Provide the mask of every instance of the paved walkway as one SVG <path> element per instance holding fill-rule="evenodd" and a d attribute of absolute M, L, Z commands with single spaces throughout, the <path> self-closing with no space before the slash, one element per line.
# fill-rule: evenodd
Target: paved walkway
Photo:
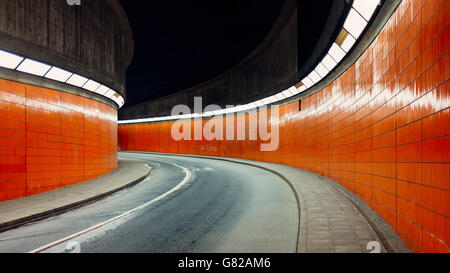
<path fill-rule="evenodd" d="M 0 202 L 0 230 L 13 227 L 18 224 L 22 224 L 28 221 L 54 214 L 92 201 L 133 185 L 142 180 L 149 175 L 151 168 L 142 162 L 119 160 L 119 165 L 117 169 L 110 173 L 92 180 L 36 195 L 26 197 L 18 199 Z"/>
<path fill-rule="evenodd" d="M 300 205 L 300 230 L 298 244 L 298 253 L 369 253 L 367 246 L 369 242 L 375 241 L 380 243 L 381 252 L 387 252 L 379 237 L 362 214 L 358 210 L 345 196 L 315 174 L 295 168 L 283 165 L 245 160 L 238 160 L 238 161 L 260 166 L 274 171 L 287 178 L 299 197 Z"/>

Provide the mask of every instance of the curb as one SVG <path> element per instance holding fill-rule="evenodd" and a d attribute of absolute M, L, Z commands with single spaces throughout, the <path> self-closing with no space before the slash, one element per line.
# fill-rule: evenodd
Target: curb
<path fill-rule="evenodd" d="M 122 186 L 83 200 L 75 202 L 62 206 L 55 208 L 31 215 L 23 217 L 13 220 L 1 223 L 0 224 L 0 233 L 4 232 L 8 230 L 14 229 L 26 224 L 51 217 L 57 215 L 61 214 L 69 210 L 81 207 L 85 205 L 89 204 L 104 198 L 110 195 L 125 189 L 133 186 L 141 182 L 149 176 L 151 172 L 151 167 L 144 163 L 142 163 L 148 167 L 148 171 L 143 175 Z M 86 183 L 92 180 L 89 180 L 81 183 Z"/>
<path fill-rule="evenodd" d="M 392 228 L 388 225 L 384 219 L 380 216 L 370 207 L 362 200 L 350 191 L 339 184 L 328 178 L 319 175 L 319 177 L 339 192 L 344 195 L 367 220 L 382 242 L 386 249 L 390 253 L 413 253 L 405 244 L 402 240 Z"/>

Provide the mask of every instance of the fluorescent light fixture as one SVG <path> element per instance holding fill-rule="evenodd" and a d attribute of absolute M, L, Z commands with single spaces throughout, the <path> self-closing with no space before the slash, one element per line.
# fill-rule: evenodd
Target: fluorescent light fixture
<path fill-rule="evenodd" d="M 48 72 L 51 67 L 52 66 L 33 60 L 29 59 L 25 59 L 19 66 L 17 69 L 19 71 L 38 76 L 43 76 Z"/>
<path fill-rule="evenodd" d="M 268 98 L 272 104 L 273 103 L 279 101 L 277 97 L 274 95 Z"/>
<path fill-rule="evenodd" d="M 249 109 L 252 109 L 257 108 L 256 102 L 255 104 L 254 102 L 252 103 L 247 104 L 249 105 Z"/>
<path fill-rule="evenodd" d="M 49 65 L 32 59 L 22 57 L 18 55 L 0 49 L 0 67 L 11 69 L 30 74 L 65 83 L 91 91 L 107 97 L 114 101 L 121 107 L 124 105 L 125 101 L 121 95 L 108 87 L 97 82 L 58 67 Z"/>
<path fill-rule="evenodd" d="M 322 63 L 330 72 L 337 64 L 337 62 L 328 54 L 327 54 L 322 61 Z"/>
<path fill-rule="evenodd" d="M 123 106 L 125 102 L 124 98 L 121 96 L 120 96 L 117 102 L 118 102 L 119 108 Z"/>
<path fill-rule="evenodd" d="M 298 89 L 294 86 L 293 86 L 289 89 L 293 96 L 298 94 L 302 91 L 298 91 L 300 90 Z"/>
<path fill-rule="evenodd" d="M 54 66 L 49 70 L 45 76 L 45 78 L 48 78 L 56 81 L 63 82 L 65 83 L 70 77 L 73 73 L 67 71 L 60 68 Z"/>
<path fill-rule="evenodd" d="M 380 3 L 380 1 L 378 0 L 354 0 L 353 3 L 353 8 L 359 12 L 364 18 L 366 21 L 370 20 L 375 10 Z"/>
<path fill-rule="evenodd" d="M 304 85 L 302 85 L 302 86 L 298 88 L 299 93 L 300 93 L 306 90 L 308 88 Z"/>
<path fill-rule="evenodd" d="M 321 63 L 319 63 L 316 68 L 315 70 L 322 78 L 326 76 L 329 72 L 327 68 Z"/>
<path fill-rule="evenodd" d="M 350 51 L 351 47 L 352 48 L 356 41 L 351 35 L 347 35 L 347 36 L 343 42 L 342 43 L 341 48 L 346 52 Z"/>
<path fill-rule="evenodd" d="M 286 98 L 282 93 L 277 94 L 275 95 L 278 100 L 280 101 Z"/>
<path fill-rule="evenodd" d="M 363 31 L 367 24 L 367 21 L 352 8 L 349 13 L 344 24 L 344 27 L 355 39 L 358 38 Z"/>
<path fill-rule="evenodd" d="M 271 102 L 272 101 L 268 98 L 265 98 L 261 101 L 265 104 L 264 105 L 270 104 Z"/>
<path fill-rule="evenodd" d="M 78 87 L 82 87 L 88 80 L 88 79 L 79 75 L 75 74 L 74 74 L 65 82 L 67 83 Z"/>
<path fill-rule="evenodd" d="M 293 94 L 291 89 L 292 88 L 288 89 L 282 92 L 281 94 L 282 94 L 287 98 L 288 98 L 294 95 L 294 92 Z"/>
<path fill-rule="evenodd" d="M 117 92 L 111 89 L 109 90 L 108 91 L 104 96 L 108 97 L 109 98 L 113 98 L 116 93 Z"/>
<path fill-rule="evenodd" d="M 226 108 L 228 109 L 224 109 L 223 112 L 225 114 L 227 114 L 235 111 L 234 110 L 233 108 Z"/>
<path fill-rule="evenodd" d="M 338 64 L 345 56 L 347 54 L 335 43 L 334 42 L 329 51 L 329 53 Z"/>
<path fill-rule="evenodd" d="M 249 110 L 252 109 L 252 105 L 250 104 L 245 104 L 247 105 L 243 105 L 243 109 L 245 110 Z"/>
<path fill-rule="evenodd" d="M 265 103 L 261 100 L 257 101 L 255 103 L 257 107 L 261 107 L 265 105 Z"/>
<path fill-rule="evenodd" d="M 236 112 L 244 111 L 245 109 L 246 108 L 242 105 L 239 105 L 235 107 Z"/>
<path fill-rule="evenodd" d="M 314 71 L 312 71 L 308 76 L 308 78 L 312 80 L 315 83 L 319 82 L 321 79 L 321 78 L 318 73 L 317 73 Z"/>
<path fill-rule="evenodd" d="M 100 86 L 101 85 L 97 82 L 90 79 L 83 85 L 83 88 L 92 92 L 93 92 L 99 88 Z"/>
<path fill-rule="evenodd" d="M 105 93 L 111 88 L 106 87 L 108 86 L 101 85 L 96 91 L 95 89 L 95 92 L 101 95 L 107 94 Z"/>
<path fill-rule="evenodd" d="M 14 54 L 1 50 L 0 51 L 0 67 L 2 67 L 10 69 L 16 69 L 18 65 L 22 62 L 24 58 Z"/>
<path fill-rule="evenodd" d="M 302 84 L 308 88 L 314 85 L 314 82 L 310 79 L 307 77 L 306 77 L 300 82 L 304 83 Z"/>

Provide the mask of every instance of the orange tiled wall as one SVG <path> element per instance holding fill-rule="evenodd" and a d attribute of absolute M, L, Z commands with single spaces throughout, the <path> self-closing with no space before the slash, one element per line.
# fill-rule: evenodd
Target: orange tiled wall
<path fill-rule="evenodd" d="M 302 101 L 302 111 L 298 112 L 298 102 L 281 107 L 280 146 L 276 152 L 260 152 L 259 141 L 174 141 L 170 136 L 171 123 L 160 123 L 137 125 L 119 126 L 119 145 L 122 150 L 131 150 L 211 155 L 243 158 L 280 163 L 312 171 L 328 177 L 347 188 L 366 202 L 393 227 L 411 249 L 418 252 L 450 252 L 450 85 L 448 81 L 450 70 L 450 29 L 448 25 L 450 16 L 450 0 L 424 1 L 403 1 L 377 38 L 353 66 L 329 86 Z"/>
<path fill-rule="evenodd" d="M 67 93 L 0 79 L 0 201 L 18 198 L 51 190 L 91 179 L 100 176 L 113 170 L 117 167 L 117 111 L 111 107 L 96 101 Z"/>

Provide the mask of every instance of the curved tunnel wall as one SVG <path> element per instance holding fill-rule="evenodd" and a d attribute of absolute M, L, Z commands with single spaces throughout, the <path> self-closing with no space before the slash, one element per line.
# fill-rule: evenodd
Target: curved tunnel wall
<path fill-rule="evenodd" d="M 126 16 L 118 0 L 102 0 L 82 1 L 82 5 L 69 5 L 66 1 L 56 0 L 17 0 L 0 2 L 0 32 L 0 50 L 20 55 L 23 61 L 14 67 L 0 67 L 0 201 L 18 198 L 51 190 L 92 179 L 114 170 L 117 166 L 117 100 L 116 91 L 125 98 L 125 71 L 132 58 L 133 42 L 131 30 Z M 51 65 L 86 78 L 80 85 L 69 81 L 62 76 L 47 77 Z M 32 68 L 23 74 L 19 68 L 24 61 L 23 57 L 50 65 L 44 75 Z M 90 81 L 98 81 L 97 88 L 87 86 Z M 115 90 L 100 90 L 103 84 Z M 5 59 L 0 59 L 0 66 L 4 65 Z"/>
<path fill-rule="evenodd" d="M 97 101 L 68 93 L 11 81 L 0 79 L 0 201 L 18 198 L 40 193 L 95 178 L 114 170 L 117 166 L 117 109 Z"/>
<path fill-rule="evenodd" d="M 350 190 L 368 204 L 387 221 L 411 249 L 417 252 L 450 252 L 450 87 L 448 81 L 450 70 L 450 29 L 448 25 L 450 16 L 450 0 L 419 1 L 414 0 L 402 2 L 376 39 L 353 66 L 327 87 L 302 100 L 302 108 L 300 112 L 298 102 L 280 106 L 280 145 L 278 150 L 273 152 L 260 152 L 260 141 L 174 141 L 169 133 L 174 122 L 126 125 L 119 126 L 119 150 L 181 153 L 244 158 L 285 164 L 304 169 L 326 176 Z"/>

